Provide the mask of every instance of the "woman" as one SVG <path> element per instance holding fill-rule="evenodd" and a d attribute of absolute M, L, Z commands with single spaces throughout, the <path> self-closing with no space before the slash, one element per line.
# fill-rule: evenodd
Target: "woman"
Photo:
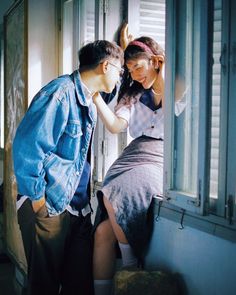
<path fill-rule="evenodd" d="M 163 68 L 165 59 L 164 51 L 154 40 L 148 37 L 140 37 L 129 43 L 124 53 L 125 63 L 125 70 L 121 87 L 119 92 L 118 103 L 114 114 L 107 107 L 99 95 L 94 96 L 94 102 L 105 125 L 112 133 L 118 133 L 129 127 L 130 134 L 134 139 L 124 150 L 120 156 L 110 168 L 104 180 L 102 188 L 98 195 L 98 199 L 101 211 L 100 220 L 95 232 L 94 259 L 95 294 L 109 294 L 114 273 L 116 252 L 115 247 L 117 240 L 121 251 L 123 266 L 128 267 L 137 266 L 138 258 L 141 262 L 150 234 L 150 227 L 147 221 L 148 211 L 154 194 L 162 196 L 163 176 L 163 140 L 164 118 L 163 114 L 164 88 Z M 104 216 L 103 212 L 107 212 L 107 220 Z"/>

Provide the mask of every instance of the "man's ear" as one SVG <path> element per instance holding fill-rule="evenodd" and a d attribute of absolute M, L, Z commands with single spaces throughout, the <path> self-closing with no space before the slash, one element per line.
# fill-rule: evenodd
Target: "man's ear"
<path fill-rule="evenodd" d="M 106 73 L 108 69 L 108 63 L 109 65 L 108 60 L 106 60 L 100 64 L 101 70 L 103 74 L 107 74 Z"/>

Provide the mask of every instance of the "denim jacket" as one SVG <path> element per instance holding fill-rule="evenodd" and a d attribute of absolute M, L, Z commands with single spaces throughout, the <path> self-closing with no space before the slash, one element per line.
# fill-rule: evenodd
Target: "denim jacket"
<path fill-rule="evenodd" d="M 61 76 L 49 83 L 37 93 L 16 132 L 13 144 L 13 150 L 14 170 L 16 177 L 19 194 L 26 195 L 32 200 L 37 200 L 46 195 L 46 205 L 50 215 L 57 215 L 64 211 L 70 202 L 79 183 L 84 164 L 86 160 L 89 147 L 93 131 L 96 124 L 97 114 L 96 107 L 92 102 L 89 108 L 86 103 L 86 99 L 81 86 L 80 73 L 76 71 L 70 75 Z"/>

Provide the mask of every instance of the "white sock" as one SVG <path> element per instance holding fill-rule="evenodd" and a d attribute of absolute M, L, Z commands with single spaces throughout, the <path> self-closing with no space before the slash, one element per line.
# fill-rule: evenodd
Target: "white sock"
<path fill-rule="evenodd" d="M 94 294 L 97 295 L 110 295 L 112 294 L 113 280 L 94 280 Z"/>
<path fill-rule="evenodd" d="M 133 252 L 133 251 L 130 245 L 128 244 L 120 243 L 119 241 L 119 245 L 121 252 L 123 267 L 130 266 L 137 266 L 137 259 Z"/>

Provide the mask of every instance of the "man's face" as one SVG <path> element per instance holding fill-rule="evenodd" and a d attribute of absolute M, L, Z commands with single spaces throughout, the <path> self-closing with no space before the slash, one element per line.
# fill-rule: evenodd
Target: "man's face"
<path fill-rule="evenodd" d="M 104 76 L 104 88 L 105 86 L 104 92 L 110 93 L 112 91 L 119 80 L 123 73 L 123 68 L 122 68 L 120 60 L 116 59 L 110 59 L 112 60 L 107 60 L 107 71 Z"/>

